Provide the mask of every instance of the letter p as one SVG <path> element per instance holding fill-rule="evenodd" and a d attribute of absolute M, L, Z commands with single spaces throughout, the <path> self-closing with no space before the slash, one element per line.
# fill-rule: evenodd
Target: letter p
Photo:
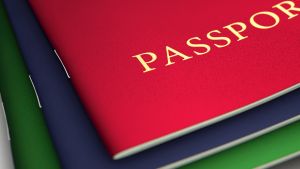
<path fill-rule="evenodd" d="M 143 71 L 144 73 L 157 69 L 155 68 L 151 68 L 149 65 L 149 64 L 154 62 L 157 58 L 157 55 L 151 52 L 148 52 L 144 53 L 137 55 L 131 57 L 137 58 L 140 63 L 141 63 L 145 70 Z M 142 57 L 145 55 L 150 56 L 150 60 L 149 58 L 148 61 L 147 61 Z"/>

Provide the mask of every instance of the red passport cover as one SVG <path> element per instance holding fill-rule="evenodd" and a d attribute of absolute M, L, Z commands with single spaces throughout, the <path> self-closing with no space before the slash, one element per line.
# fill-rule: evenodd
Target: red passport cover
<path fill-rule="evenodd" d="M 130 0 L 126 1 L 106 0 L 29 0 L 41 24 L 53 45 L 58 52 L 82 101 L 85 105 L 94 124 L 115 159 L 119 159 L 183 135 L 190 132 L 237 114 L 299 87 L 300 75 L 300 0 L 287 1 L 279 0 L 250 0 L 202 1 L 196 0 L 176 1 L 172 0 L 154 1 Z"/>

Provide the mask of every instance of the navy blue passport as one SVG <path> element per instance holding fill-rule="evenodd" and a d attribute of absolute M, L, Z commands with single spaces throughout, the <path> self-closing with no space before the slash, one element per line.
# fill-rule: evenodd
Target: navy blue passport
<path fill-rule="evenodd" d="M 274 129 L 288 123 L 292 119 L 299 118 L 300 110 L 300 90 L 297 90 L 272 101 L 221 122 L 202 129 L 182 137 L 127 158 L 115 161 L 109 155 L 87 116 L 83 107 L 73 88 L 63 65 L 46 38 L 26 0 L 4 0 L 11 21 L 23 55 L 36 88 L 49 129 L 63 167 L 65 169 L 151 169 L 160 167 L 197 154 L 206 156 L 239 143 L 237 140 L 250 135 L 249 139 L 259 135 L 252 135 L 263 130 L 260 134 L 270 131 L 265 128 Z M 282 124 L 274 127 L 278 123 Z"/>

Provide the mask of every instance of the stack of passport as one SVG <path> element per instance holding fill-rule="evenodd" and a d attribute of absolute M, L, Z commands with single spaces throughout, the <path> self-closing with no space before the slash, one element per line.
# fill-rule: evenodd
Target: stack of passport
<path fill-rule="evenodd" d="M 300 167 L 300 0 L 274 0 L 264 1 L 256 0 L 200 1 L 196 0 L 178 1 L 165 0 L 155 1 L 76 0 L 1 0 L 0 7 L 0 169 L 172 169 L 176 168 L 189 169 L 246 169 L 257 168 L 292 169 Z"/>

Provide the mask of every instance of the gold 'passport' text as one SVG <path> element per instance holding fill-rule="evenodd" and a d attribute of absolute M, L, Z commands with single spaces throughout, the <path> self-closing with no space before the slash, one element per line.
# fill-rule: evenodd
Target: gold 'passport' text
<path fill-rule="evenodd" d="M 247 25 L 243 22 L 235 22 L 223 27 L 221 31 L 216 29 L 211 31 L 206 34 L 206 38 L 212 41 L 215 41 L 213 45 L 217 48 L 223 48 L 228 46 L 232 43 L 232 39 L 228 37 L 222 36 L 222 31 L 228 31 L 233 34 L 234 38 L 235 36 L 238 42 L 246 39 L 249 37 L 242 33 L 247 29 Z M 276 13 L 268 11 L 262 11 L 254 14 L 250 17 L 249 21 L 250 25 L 257 29 L 261 29 L 265 30 L 273 28 L 277 26 L 280 22 L 280 17 Z M 149 52 L 144 52 L 140 54 L 132 56 L 134 58 L 141 64 L 144 73 L 150 72 L 156 69 L 152 64 L 156 61 L 158 57 L 155 53 L 148 51 Z M 278 4 L 277 4 L 272 7 L 280 12 L 284 13 L 288 19 L 292 19 L 299 15 L 300 11 L 300 7 L 296 7 L 296 4 L 292 1 L 284 1 Z M 192 48 L 195 56 L 204 55 L 210 52 L 212 48 L 209 44 L 200 43 L 202 38 L 198 37 L 192 37 L 185 42 L 187 46 Z M 188 60 L 193 58 L 194 56 L 189 56 L 169 46 L 165 46 L 166 54 L 166 62 L 165 67 L 176 64 L 175 63 L 172 58 L 179 57 L 183 60 Z M 256 18 L 259 16 L 264 16 L 272 18 L 273 23 L 268 25 L 260 23 L 259 24 Z"/>

